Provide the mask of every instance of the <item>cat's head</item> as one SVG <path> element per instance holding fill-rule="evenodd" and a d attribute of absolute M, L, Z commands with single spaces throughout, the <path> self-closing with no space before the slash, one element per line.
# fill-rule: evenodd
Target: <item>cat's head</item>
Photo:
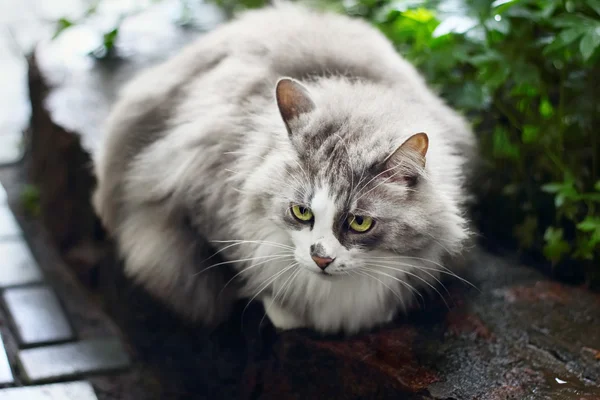
<path fill-rule="evenodd" d="M 285 78 L 279 81 L 276 88 L 277 105 L 297 157 L 288 163 L 285 172 L 286 182 L 274 197 L 279 221 L 289 233 L 295 248 L 295 260 L 304 268 L 326 275 L 348 275 L 354 272 L 359 274 L 374 266 L 393 268 L 389 261 L 399 255 L 413 254 L 435 242 L 446 241 L 444 229 L 439 220 L 443 211 L 439 209 L 434 185 L 429 181 L 426 167 L 429 139 L 426 133 L 417 132 L 395 144 L 395 136 L 381 133 L 390 126 L 379 126 L 376 119 L 364 123 L 350 122 L 345 115 L 334 115 L 331 106 L 326 110 L 320 110 L 306 87 L 294 80 Z"/>

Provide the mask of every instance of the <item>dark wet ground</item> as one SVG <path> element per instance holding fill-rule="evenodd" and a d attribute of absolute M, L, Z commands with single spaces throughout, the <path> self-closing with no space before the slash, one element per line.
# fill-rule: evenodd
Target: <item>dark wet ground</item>
<path fill-rule="evenodd" d="M 329 395 L 334 397 L 347 392 L 342 398 L 358 398 L 376 393 L 384 397 L 397 393 L 439 399 L 593 399 L 600 398 L 600 360 L 598 355 L 600 318 L 599 305 L 600 297 L 581 288 L 570 287 L 546 280 L 534 271 L 507 260 L 481 254 L 473 266 L 472 282 L 482 291 L 465 289 L 453 283 L 450 288 L 455 305 L 449 310 L 435 300 L 424 310 L 416 310 L 408 319 L 382 331 L 348 340 L 311 340 L 300 334 L 290 333 L 277 339 L 273 348 L 274 354 L 266 363 L 268 394 L 286 391 L 302 394 L 298 398 L 321 393 L 329 387 Z M 306 386 L 307 381 L 315 381 L 316 376 L 319 383 L 312 389 Z M 299 367 L 312 369 L 298 374 Z"/>

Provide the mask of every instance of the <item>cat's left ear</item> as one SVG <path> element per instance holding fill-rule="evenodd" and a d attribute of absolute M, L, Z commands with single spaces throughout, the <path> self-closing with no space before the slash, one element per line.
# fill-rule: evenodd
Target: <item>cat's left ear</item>
<path fill-rule="evenodd" d="M 415 184 L 418 178 L 424 170 L 426 163 L 426 155 L 429 145 L 429 140 L 426 133 L 422 132 L 413 135 L 400 145 L 384 162 L 384 171 L 383 175 L 392 181 L 403 182 L 410 185 Z"/>
<path fill-rule="evenodd" d="M 307 89 L 299 82 L 290 78 L 281 78 L 276 85 L 276 97 L 277 103 L 280 113 L 290 135 L 292 134 L 290 126 L 292 125 L 304 114 L 312 112 L 316 107 Z"/>

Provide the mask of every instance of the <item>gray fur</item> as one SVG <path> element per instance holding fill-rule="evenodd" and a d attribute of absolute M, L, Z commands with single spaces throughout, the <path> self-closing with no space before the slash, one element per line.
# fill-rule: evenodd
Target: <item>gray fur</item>
<path fill-rule="evenodd" d="M 411 286 L 433 286 L 443 271 L 441 261 L 461 254 L 469 234 L 464 214 L 466 167 L 474 152 L 474 139 L 468 124 L 429 90 L 416 70 L 399 56 L 383 35 L 363 22 L 332 14 L 323 14 L 288 4 L 251 12 L 206 35 L 168 61 L 141 74 L 125 88 L 108 121 L 105 142 L 94 160 L 99 185 L 94 194 L 94 206 L 125 259 L 126 272 L 185 316 L 211 324 L 223 321 L 236 297 L 262 299 L 273 322 L 280 328 L 310 327 L 323 332 L 354 332 L 389 321 L 398 311 L 411 305 Z M 413 133 L 426 132 L 430 141 L 424 169 L 411 152 L 389 158 Z M 277 83 L 286 76 L 294 80 L 305 97 L 291 100 L 299 109 L 287 109 L 275 97 Z M 369 215 L 376 221 L 372 229 L 361 235 L 348 229 L 350 215 Z M 312 208 L 316 215 L 311 223 L 300 222 L 290 211 L 294 203 Z M 336 260 L 323 273 L 310 259 L 310 247 Z M 214 253 L 228 261 L 215 263 Z M 223 289 L 233 272 L 238 276 Z"/>

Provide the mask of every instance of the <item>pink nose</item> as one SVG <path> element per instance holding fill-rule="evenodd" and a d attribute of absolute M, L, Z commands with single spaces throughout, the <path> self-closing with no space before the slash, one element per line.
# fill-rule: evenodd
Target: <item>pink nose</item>
<path fill-rule="evenodd" d="M 325 270 L 329 264 L 330 265 L 334 260 L 332 258 L 324 257 L 312 256 L 312 258 L 314 261 L 318 266 L 320 268 L 323 270 Z"/>

